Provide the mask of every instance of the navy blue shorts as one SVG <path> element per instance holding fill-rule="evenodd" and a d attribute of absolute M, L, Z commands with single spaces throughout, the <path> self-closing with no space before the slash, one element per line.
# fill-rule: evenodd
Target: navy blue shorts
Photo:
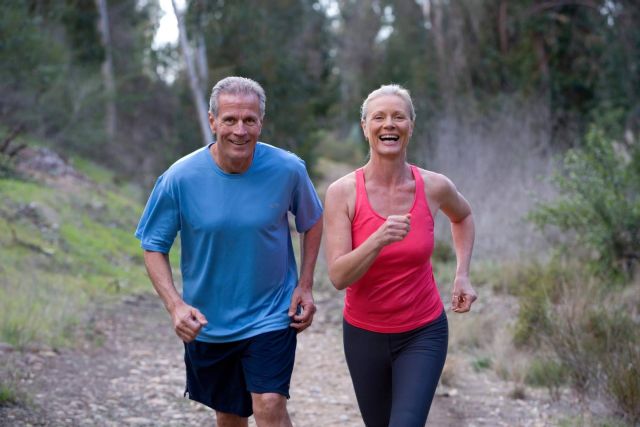
<path fill-rule="evenodd" d="M 213 343 L 194 341 L 185 344 L 186 386 L 185 394 L 192 400 L 199 402 L 217 411 L 248 417 L 253 414 L 251 393 L 277 393 L 289 398 L 289 387 L 294 364 L 297 339 L 295 329 L 289 328 L 265 333 L 243 340 L 226 343 Z"/>

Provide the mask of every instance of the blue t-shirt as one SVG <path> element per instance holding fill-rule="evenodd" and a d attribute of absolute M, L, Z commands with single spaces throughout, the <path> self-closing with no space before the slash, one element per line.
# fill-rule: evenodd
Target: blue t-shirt
<path fill-rule="evenodd" d="M 196 339 L 208 342 L 230 342 L 289 327 L 288 309 L 298 276 L 290 234 L 287 212 L 293 212 L 297 232 L 306 232 L 320 219 L 322 212 L 321 203 L 306 171 L 304 162 L 297 155 L 258 141 L 251 166 L 242 174 L 227 174 L 217 166 L 206 146 L 177 161 L 157 180 L 138 225 L 136 236 L 145 250 L 168 253 L 179 231 L 181 240 L 181 265 L 184 301 L 200 310 L 209 321 Z"/>

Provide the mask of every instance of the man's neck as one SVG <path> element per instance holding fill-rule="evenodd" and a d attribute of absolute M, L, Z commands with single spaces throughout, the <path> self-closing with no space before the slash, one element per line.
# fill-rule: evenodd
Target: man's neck
<path fill-rule="evenodd" d="M 217 143 L 213 143 L 209 148 L 209 151 L 214 161 L 219 168 L 226 173 L 233 174 L 239 174 L 243 173 L 247 171 L 251 165 L 253 160 L 253 156 L 249 159 L 241 159 L 238 161 L 234 161 L 234 159 L 230 159 L 220 154 L 220 152 L 217 148 Z M 255 149 L 254 154 L 255 156 Z"/>

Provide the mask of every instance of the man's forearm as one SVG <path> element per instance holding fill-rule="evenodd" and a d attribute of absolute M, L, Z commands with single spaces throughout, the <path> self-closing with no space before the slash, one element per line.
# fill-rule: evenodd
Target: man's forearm
<path fill-rule="evenodd" d="M 322 216 L 311 228 L 301 235 L 301 268 L 300 273 L 299 286 L 307 287 L 311 289 L 313 285 L 313 277 L 322 235 L 323 223 Z"/>
<path fill-rule="evenodd" d="M 167 310 L 172 313 L 176 305 L 184 302 L 175 287 L 173 280 L 171 268 L 168 255 L 158 252 L 144 250 L 144 259 L 146 268 L 151 281 L 156 291 L 162 300 Z"/>

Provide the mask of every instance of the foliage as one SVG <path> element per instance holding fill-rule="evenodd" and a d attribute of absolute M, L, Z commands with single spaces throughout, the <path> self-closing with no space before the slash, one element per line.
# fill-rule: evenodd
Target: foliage
<path fill-rule="evenodd" d="M 14 387 L 0 382 L 0 407 L 15 404 L 20 401 L 20 397 L 18 392 L 16 392 Z"/>
<path fill-rule="evenodd" d="M 538 346 L 540 342 L 540 336 L 550 329 L 550 325 L 548 316 L 553 304 L 557 302 L 564 286 L 575 279 L 572 269 L 560 257 L 556 257 L 546 265 L 536 262 L 522 267 L 511 281 L 510 287 L 519 299 L 520 305 L 517 320 L 514 329 L 514 343 L 518 346 Z"/>
<path fill-rule="evenodd" d="M 546 387 L 554 398 L 558 398 L 560 387 L 567 383 L 567 372 L 565 367 L 560 363 L 552 358 L 535 358 L 530 365 L 525 378 L 525 382 L 530 385 L 537 387 Z"/>
<path fill-rule="evenodd" d="M 492 364 L 492 362 L 491 358 L 487 357 L 479 357 L 481 358 L 477 358 L 472 362 L 472 366 L 475 372 L 479 372 L 490 368 Z"/>
<path fill-rule="evenodd" d="M 566 382 L 584 398 L 591 394 L 604 393 L 627 418 L 638 421 L 637 409 L 640 405 L 640 384 L 638 380 L 640 337 L 637 311 L 639 302 L 637 284 L 630 284 L 628 291 L 621 292 L 618 287 L 606 285 L 583 269 L 567 264 L 559 268 L 556 260 L 546 265 L 537 265 L 526 270 L 535 272 L 527 282 L 519 282 L 521 289 L 519 295 L 520 309 L 514 333 L 514 343 L 521 345 L 528 345 L 537 350 L 539 359 L 530 365 L 526 380 L 529 384 L 547 386 L 553 395 Z"/>
<path fill-rule="evenodd" d="M 8 156 L 0 152 L 0 179 L 4 179 L 16 176 L 16 171 L 12 159 Z"/>
<path fill-rule="evenodd" d="M 519 93 L 547 99 L 552 116 L 551 129 L 555 143 L 565 147 L 573 144 L 592 121 L 596 121 L 601 113 L 610 109 L 617 109 L 623 113 L 616 122 L 617 127 L 623 127 L 626 120 L 633 117 L 640 95 L 640 75 L 631 71 L 639 66 L 640 51 L 639 10 L 633 0 L 597 1 L 589 3 L 571 2 L 509 2 L 502 0 L 481 2 L 482 13 L 475 13 L 470 19 L 469 37 L 463 41 L 471 64 L 469 71 L 473 89 L 479 95 L 491 95 L 497 92 Z M 470 14 L 473 7 L 465 4 L 462 10 Z M 490 22 L 498 25 L 481 25 Z"/>
<path fill-rule="evenodd" d="M 0 198 L 4 201 L 0 210 L 0 257 L 4 260 L 0 266 L 0 340 L 21 347 L 33 342 L 40 342 L 56 347 L 68 345 L 79 327 L 85 324 L 87 312 L 92 305 L 123 293 L 134 293 L 150 289 L 144 269 L 139 244 L 132 234 L 142 207 L 112 183 L 101 187 L 89 182 L 76 182 L 69 187 L 48 188 L 42 184 L 14 179 L 0 179 Z M 177 262 L 172 252 L 172 262 Z"/>
<path fill-rule="evenodd" d="M 225 2 L 191 2 L 192 32 L 200 31 L 206 40 L 207 57 L 211 59 L 211 84 L 228 75 L 238 75 L 249 76 L 262 84 L 267 94 L 267 109 L 262 138 L 267 142 L 295 152 L 305 160 L 309 170 L 313 170 L 314 155 L 313 151 L 317 141 L 315 134 L 316 129 L 321 129 L 324 117 L 334 94 L 331 82 L 331 60 L 329 54 L 329 35 L 325 15 L 309 1 L 297 0 L 279 0 L 267 3 L 243 1 Z"/>
<path fill-rule="evenodd" d="M 566 233 L 572 233 L 575 240 L 572 248 L 580 253 L 581 248 L 590 251 L 586 255 L 593 270 L 600 276 L 614 278 L 630 278 L 640 259 L 640 146 L 636 144 L 628 147 L 616 144 L 597 128 L 593 128 L 587 136 L 584 148 L 570 150 L 566 155 L 564 161 L 564 173 L 555 175 L 554 180 L 560 193 L 558 200 L 540 205 L 537 210 L 530 215 L 530 219 L 542 228 L 554 226 Z"/>

